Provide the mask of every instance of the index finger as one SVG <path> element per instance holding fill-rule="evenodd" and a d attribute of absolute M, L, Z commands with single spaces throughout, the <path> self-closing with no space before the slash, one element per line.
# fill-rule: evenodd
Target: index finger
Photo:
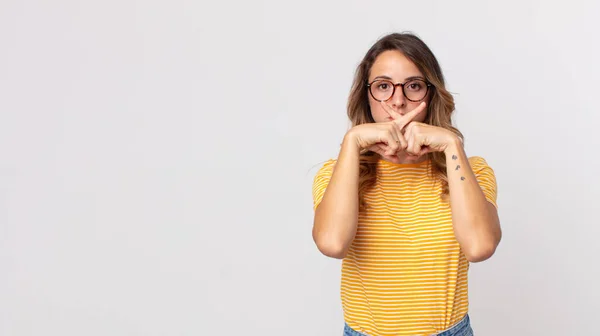
<path fill-rule="evenodd" d="M 402 117 L 402 115 L 395 111 L 391 108 L 389 108 L 385 102 L 380 102 L 381 105 L 385 112 L 386 111 L 390 117 L 394 120 L 398 119 Z"/>
<path fill-rule="evenodd" d="M 400 116 L 399 118 L 395 118 L 394 120 L 401 129 L 402 129 L 417 117 L 417 116 L 425 111 L 426 105 L 425 101 L 420 104 L 414 109 L 409 112 L 405 114 Z"/>

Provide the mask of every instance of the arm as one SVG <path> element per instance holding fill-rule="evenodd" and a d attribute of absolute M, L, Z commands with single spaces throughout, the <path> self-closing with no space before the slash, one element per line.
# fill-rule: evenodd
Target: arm
<path fill-rule="evenodd" d="M 445 150 L 452 216 L 453 225 L 456 238 L 467 258 L 471 262 L 479 262 L 490 258 L 494 253 L 501 239 L 501 230 L 496 207 L 486 199 L 484 194 L 471 167 L 460 140 L 456 139 L 449 144 Z"/>
<path fill-rule="evenodd" d="M 379 123 L 368 123 L 355 126 L 345 135 L 338 158 L 320 203 L 316 204 L 313 228 L 313 238 L 319 250 L 327 256 L 340 259 L 344 258 L 355 236 L 358 224 L 359 196 L 360 150 L 368 148 L 388 157 L 406 148 L 406 141 L 401 131 L 404 127 L 420 114 L 425 112 L 426 103 L 421 103 L 418 107 L 403 115 L 395 114 L 396 118 L 392 121 Z M 379 149 L 372 147 L 376 145 Z"/>
<path fill-rule="evenodd" d="M 348 133 L 345 137 L 336 163 L 322 200 L 315 210 L 313 230 L 312 232 L 313 238 L 319 250 L 326 256 L 340 259 L 344 258 L 356 232 L 358 219 L 358 204 L 359 160 L 360 148 L 352 138 L 352 134 Z"/>

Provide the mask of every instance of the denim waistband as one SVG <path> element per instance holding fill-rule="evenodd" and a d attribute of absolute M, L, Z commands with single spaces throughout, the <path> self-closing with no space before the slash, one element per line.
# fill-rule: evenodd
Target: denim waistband
<path fill-rule="evenodd" d="M 448 329 L 436 334 L 430 336 L 473 336 L 472 330 L 470 326 L 470 318 L 467 313 L 461 320 Z M 370 335 L 358 332 L 349 327 L 348 324 L 345 324 L 344 329 L 344 336 L 370 336 Z"/>

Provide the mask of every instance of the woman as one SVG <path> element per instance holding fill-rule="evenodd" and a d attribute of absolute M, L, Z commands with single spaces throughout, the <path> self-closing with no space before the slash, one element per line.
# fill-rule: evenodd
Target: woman
<path fill-rule="evenodd" d="M 328 160 L 316 174 L 313 186 L 314 210 L 313 238 L 319 250 L 326 256 L 342 259 L 341 297 L 344 313 L 345 335 L 472 335 L 468 313 L 468 292 L 467 279 L 469 263 L 482 261 L 491 257 L 500 241 L 501 233 L 496 202 L 496 182 L 494 172 L 481 157 L 467 157 L 463 148 L 462 135 L 452 124 L 451 117 L 454 110 L 453 96 L 447 91 L 438 61 L 424 42 L 412 34 L 394 33 L 381 38 L 371 47 L 358 67 L 348 102 L 348 115 L 354 126 L 345 134 L 337 160 Z"/>

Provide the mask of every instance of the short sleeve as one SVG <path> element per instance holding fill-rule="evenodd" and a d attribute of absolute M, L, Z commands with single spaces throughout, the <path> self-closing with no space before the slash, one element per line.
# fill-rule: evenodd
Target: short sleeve
<path fill-rule="evenodd" d="M 480 157 L 469 157 L 469 162 L 473 171 L 482 190 L 487 200 L 491 203 L 497 208 L 497 186 L 495 174 L 492 168 L 487 164 L 486 160 Z"/>
<path fill-rule="evenodd" d="M 333 172 L 333 168 L 335 164 L 335 160 L 329 160 L 324 163 L 322 167 L 319 169 L 314 178 L 312 189 L 313 199 L 313 209 L 315 210 L 322 200 L 323 196 L 331 178 Z"/>

